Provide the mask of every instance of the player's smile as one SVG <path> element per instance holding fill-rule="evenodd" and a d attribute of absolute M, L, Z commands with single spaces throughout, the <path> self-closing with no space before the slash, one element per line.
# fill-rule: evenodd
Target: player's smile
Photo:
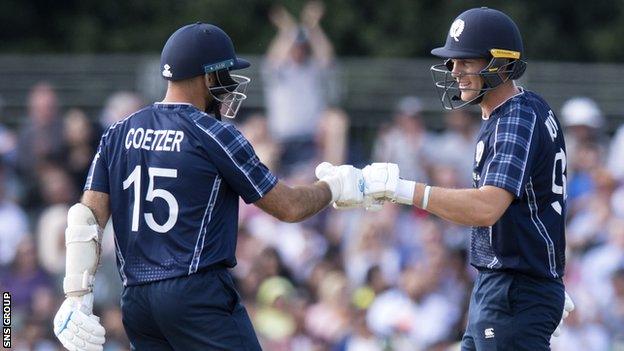
<path fill-rule="evenodd" d="M 469 75 L 467 76 L 461 76 L 456 78 L 457 83 L 458 81 L 458 86 L 461 92 L 461 99 L 465 101 L 471 100 L 480 90 L 479 85 L 480 82 L 473 82 L 473 80 L 478 80 L 477 76 Z"/>
<path fill-rule="evenodd" d="M 469 88 L 471 84 L 470 81 L 465 81 L 457 80 L 460 89 L 465 89 Z"/>
<path fill-rule="evenodd" d="M 478 76 L 478 72 L 485 66 L 487 62 L 481 59 L 452 59 L 452 75 L 457 82 L 461 93 L 461 99 L 465 101 L 473 99 L 479 92 L 481 90 L 482 82 L 481 78 Z"/>

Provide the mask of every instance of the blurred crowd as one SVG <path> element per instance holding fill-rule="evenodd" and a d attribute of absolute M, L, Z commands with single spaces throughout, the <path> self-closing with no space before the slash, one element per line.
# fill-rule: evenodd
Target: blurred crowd
<path fill-rule="evenodd" d="M 457 350 L 465 323 L 469 295 L 476 272 L 466 261 L 470 229 L 447 222 L 414 208 L 387 203 L 379 213 L 356 210 L 338 211 L 331 208 L 300 224 L 282 223 L 253 206 L 242 203 L 237 251 L 238 264 L 233 270 L 236 283 L 265 350 L 338 351 L 425 350 Z M 278 32 L 267 53 L 262 70 L 266 110 L 245 112 L 235 122 L 252 144 L 261 160 L 283 180 L 292 185 L 314 182 L 314 167 L 322 161 L 360 165 L 375 161 L 399 163 L 402 177 L 445 187 L 470 187 L 479 115 L 463 110 L 440 114 L 446 128 L 434 131 L 423 122 L 423 107 L 418 97 L 406 96 L 395 102 L 394 112 L 380 124 L 369 156 L 364 153 L 361 141 L 350 135 L 350 116 L 334 104 L 329 77 L 335 63 L 333 49 L 319 25 L 324 9 L 319 2 L 308 3 L 297 20 L 283 8 L 275 8 L 270 17 Z M 0 126 L 0 290 L 12 293 L 13 349 L 45 351 L 61 349 L 52 332 L 52 319 L 62 300 L 62 279 L 64 275 L 64 232 L 68 207 L 79 200 L 86 174 L 103 129 L 150 102 L 131 92 L 117 92 L 107 100 L 99 116 L 89 116 L 75 108 L 62 109 L 54 86 L 44 82 L 32 86 L 27 102 L 28 112 L 17 129 Z M 552 350 L 585 351 L 624 350 L 624 125 L 610 138 L 605 132 L 605 119 L 597 104 L 586 97 L 571 98 L 557 114 L 565 130 L 567 149 L 567 246 L 566 287 L 577 307 L 567 320 L 561 336 L 552 340 Z M 119 307 L 121 285 L 114 257 L 113 235 L 109 223 L 104 236 L 102 260 L 96 280 L 95 313 L 101 318 L 107 333 L 106 351 L 129 350 Z"/>

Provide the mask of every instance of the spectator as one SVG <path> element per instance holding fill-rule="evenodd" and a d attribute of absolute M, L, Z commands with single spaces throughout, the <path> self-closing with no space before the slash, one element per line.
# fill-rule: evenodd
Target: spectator
<path fill-rule="evenodd" d="M 42 166 L 39 172 L 39 185 L 43 205 L 64 204 L 69 204 L 77 201 L 78 194 L 76 190 L 76 185 L 69 174 L 62 165 L 54 163 L 50 163 Z"/>
<path fill-rule="evenodd" d="M 551 338 L 551 346 L 553 351 L 602 351 L 609 350 L 609 342 L 608 335 L 604 327 L 592 320 L 583 317 L 583 311 L 574 311 L 566 320 L 564 329 L 559 337 Z"/>
<path fill-rule="evenodd" d="M 120 91 L 109 96 L 101 113 L 99 122 L 102 129 L 105 129 L 114 123 L 119 121 L 125 118 L 135 111 L 139 110 L 144 103 L 141 97 L 135 93 L 127 91 Z"/>
<path fill-rule="evenodd" d="M 22 202 L 27 209 L 37 208 L 41 200 L 37 186 L 37 176 L 40 168 L 50 161 L 59 161 L 62 157 L 62 123 L 59 123 L 59 109 L 56 91 L 49 83 L 42 82 L 37 84 L 31 89 L 28 99 L 28 116 L 23 122 L 19 132 L 18 141 L 17 168 L 25 192 L 21 196 Z"/>
<path fill-rule="evenodd" d="M 614 350 L 620 350 L 624 345 L 624 264 L 614 272 L 611 277 L 611 281 L 613 293 L 613 297 L 607 305 L 603 308 L 602 315 L 602 319 L 613 341 L 612 348 Z"/>
<path fill-rule="evenodd" d="M 50 278 L 46 272 L 39 267 L 37 257 L 34 240 L 29 236 L 24 236 L 17 247 L 16 252 L 15 259 L 11 266 L 0 277 L 0 286 L 3 291 L 10 291 L 12 295 L 12 306 L 14 314 L 29 314 L 34 304 L 34 297 L 38 289 L 52 289 Z"/>
<path fill-rule="evenodd" d="M 327 98 L 324 94 L 327 90 L 323 84 L 328 81 L 329 76 L 328 72 L 334 60 L 333 47 L 319 24 L 324 14 L 324 5 L 317 1 L 309 1 L 304 7 L 301 13 L 301 23 L 297 24 L 295 20 L 284 7 L 278 6 L 271 13 L 269 18 L 279 31 L 269 47 L 262 70 L 269 128 L 272 135 L 282 146 L 283 152 L 281 166 L 287 168 L 301 161 L 310 160 L 314 155 L 314 137 L 321 115 L 327 105 Z"/>
<path fill-rule="evenodd" d="M 615 183 L 610 173 L 602 168 L 596 168 L 591 171 L 589 180 L 592 185 L 591 192 L 587 192 L 584 197 L 580 198 L 575 201 L 570 201 L 570 213 L 575 215 L 569 221 L 566 235 L 568 248 L 584 251 L 589 248 L 606 240 L 606 229 L 605 225 L 609 222 L 612 210 L 609 205 L 615 189 Z"/>
<path fill-rule="evenodd" d="M 624 124 L 618 128 L 611 142 L 610 147 L 610 152 L 608 158 L 608 168 L 613 174 L 620 182 L 624 182 L 624 163 L 623 159 L 624 151 Z"/>
<path fill-rule="evenodd" d="M 408 96 L 401 99 L 397 104 L 392 124 L 389 129 L 380 134 L 374 144 L 372 158 L 378 162 L 388 162 L 397 163 L 401 171 L 401 177 L 408 179 L 415 179 L 425 182 L 428 180 L 428 167 L 431 163 L 430 157 L 435 154 L 434 137 L 426 130 L 421 118 L 422 106 L 421 100 L 415 97 Z"/>
<path fill-rule="evenodd" d="M 47 207 L 40 215 L 37 225 L 37 235 L 38 257 L 42 267 L 49 273 L 54 276 L 61 278 L 64 274 L 65 264 L 65 230 L 67 226 L 67 212 L 70 206 L 63 204 L 58 204 Z"/>
<path fill-rule="evenodd" d="M 28 117 L 24 122 L 20 130 L 18 142 L 18 166 L 23 175 L 32 174 L 43 161 L 60 159 L 62 154 L 62 132 L 63 124 L 58 122 L 59 107 L 57 95 L 55 89 L 48 83 L 42 82 L 37 84 L 31 89 L 28 100 Z"/>
<path fill-rule="evenodd" d="M 15 343 L 11 346 L 18 351 L 54 351 L 58 350 L 57 345 L 53 337 L 50 336 L 48 324 L 40 323 L 31 320 L 27 320 L 20 333 L 17 334 L 15 338 Z"/>
<path fill-rule="evenodd" d="M 608 306 L 613 296 L 612 284 L 610 280 L 612 276 L 624 263 L 624 219 L 610 217 L 607 221 L 608 241 L 590 250 L 584 255 L 582 265 L 582 276 L 584 286 L 591 287 L 591 298 L 603 306 Z"/>
<path fill-rule="evenodd" d="M 332 271 L 325 276 L 318 287 L 317 296 L 319 297 L 319 301 L 310 307 L 307 313 L 305 324 L 307 330 L 312 336 L 320 339 L 329 345 L 335 344 L 347 335 L 349 328 L 350 320 L 349 299 L 350 293 L 347 279 L 342 272 L 336 271 Z"/>
<path fill-rule="evenodd" d="M 466 109 L 457 109 L 447 113 L 444 118 L 446 129 L 436 140 L 436 151 L 435 155 L 436 163 L 445 166 L 450 167 L 455 170 L 458 181 L 455 187 L 466 187 L 472 185 L 472 175 L 474 155 L 474 148 L 478 127 L 471 111 Z M 446 186 L 445 185 L 434 182 L 435 185 Z"/>
<path fill-rule="evenodd" d="M 29 232 L 29 227 L 26 215 L 20 206 L 7 199 L 5 186 L 7 182 L 6 175 L 6 167 L 0 157 L 0 223 L 3 223 L 0 227 L 0 268 L 10 264 L 15 256 L 17 246 Z"/>
<path fill-rule="evenodd" d="M 384 340 L 378 337 L 371 331 L 366 322 L 366 310 L 363 309 L 353 311 L 354 316 L 351 331 L 333 350 L 336 351 L 383 351 L 386 347 Z"/>
<path fill-rule="evenodd" d="M 13 166 L 16 162 L 17 144 L 17 139 L 14 133 L 4 125 L 5 124 L 0 123 L 0 158 L 4 159 L 8 163 Z M 4 115 L 3 111 L 4 105 L 4 100 L 0 96 L 0 121 L 4 121 Z"/>
<path fill-rule="evenodd" d="M 561 109 L 561 123 L 564 128 L 565 139 L 566 143 L 566 155 L 572 160 L 577 154 L 577 146 L 582 143 L 593 143 L 600 146 L 600 154 L 603 155 L 606 150 L 606 141 L 603 134 L 604 120 L 602 112 L 597 104 L 592 99 L 585 97 L 576 97 L 568 100 L 564 103 Z M 573 173 L 575 169 L 568 169 L 569 174 Z"/>
<path fill-rule="evenodd" d="M 349 118 L 343 110 L 337 109 L 328 109 L 324 111 L 320 120 L 319 127 L 315 135 L 316 143 L 318 152 L 317 159 L 320 162 L 314 162 L 317 164 L 323 161 L 329 162 L 336 165 L 345 163 L 348 158 L 348 150 L 352 149 L 348 143 Z"/>
<path fill-rule="evenodd" d="M 76 191 L 81 190 L 86 178 L 91 162 L 99 141 L 99 134 L 94 126 L 83 111 L 79 109 L 71 109 L 66 114 L 63 121 L 64 151 L 64 167 L 70 174 L 73 180 L 72 184 L 78 184 Z"/>
<path fill-rule="evenodd" d="M 403 271 L 399 288 L 388 290 L 377 297 L 370 307 L 367 317 L 368 325 L 376 334 L 381 336 L 400 339 L 404 337 L 408 338 L 412 350 L 428 350 L 433 345 L 448 338 L 452 326 L 458 318 L 459 307 L 437 291 L 440 287 L 437 277 L 422 267 L 411 267 Z"/>
<path fill-rule="evenodd" d="M 383 273 L 378 265 L 373 265 L 368 271 L 366 275 L 366 285 L 371 292 L 373 297 L 379 294 L 388 289 L 390 285 L 387 281 L 387 279 Z"/>
<path fill-rule="evenodd" d="M 583 142 L 576 145 L 576 150 L 574 155 L 569 157 L 568 166 L 569 171 L 568 176 L 568 183 L 567 194 L 572 205 L 572 207 L 577 200 L 584 201 L 595 191 L 595 185 L 592 176 L 593 171 L 600 167 L 602 163 L 600 149 L 599 145 L 589 142 Z"/>
<path fill-rule="evenodd" d="M 294 335 L 296 331 L 296 322 L 290 310 L 289 306 L 294 295 L 295 291 L 294 287 L 287 279 L 277 276 L 267 278 L 263 281 L 258 290 L 257 297 L 258 309 L 255 314 L 254 324 L 259 335 L 263 341 L 262 343 L 265 348 L 272 350 L 289 350 L 291 339 Z"/>
<path fill-rule="evenodd" d="M 400 257 L 399 253 L 393 246 L 394 243 L 393 232 L 388 230 L 380 222 L 376 216 L 368 216 L 362 219 L 361 224 L 357 231 L 357 237 L 353 238 L 353 245 L 349 251 L 345 252 L 345 267 L 350 281 L 357 286 L 361 285 L 365 283 L 367 272 L 373 267 L 378 266 L 387 281 L 394 284 L 398 279 L 400 271 Z"/>

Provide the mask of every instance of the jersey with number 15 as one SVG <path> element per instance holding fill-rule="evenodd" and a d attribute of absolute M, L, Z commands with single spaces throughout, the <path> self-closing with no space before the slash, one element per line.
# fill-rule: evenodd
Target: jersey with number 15
<path fill-rule="evenodd" d="M 521 92 L 494 109 L 489 118 L 482 123 L 476 145 L 473 176 L 473 185 L 477 188 L 488 185 L 504 189 L 514 195 L 514 199 L 500 219 L 492 227 L 472 227 L 470 258 L 471 264 L 479 269 L 494 270 L 511 270 L 542 278 L 559 278 L 563 276 L 565 260 L 566 170 L 565 144 L 562 131 L 554 114 L 546 102 L 535 93 L 521 89 Z"/>
<path fill-rule="evenodd" d="M 238 219 L 239 195 L 246 203 L 252 203 L 265 195 L 277 183 L 277 179 L 259 160 L 250 144 L 233 125 L 224 123 L 188 104 L 171 104 L 155 103 L 111 126 L 102 137 L 84 188 L 109 194 L 117 260 L 120 275 L 125 286 L 134 285 L 191 274 L 213 265 L 232 267 L 236 264 L 235 254 Z"/>

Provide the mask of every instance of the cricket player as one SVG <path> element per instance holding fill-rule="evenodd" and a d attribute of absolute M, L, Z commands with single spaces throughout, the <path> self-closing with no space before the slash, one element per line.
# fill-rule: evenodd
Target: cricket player
<path fill-rule="evenodd" d="M 87 178 L 81 202 L 69 208 L 66 235 L 66 275 L 62 284 L 66 297 L 54 320 L 54 332 L 68 350 L 103 350 L 105 331 L 92 311 L 94 274 L 98 265 L 102 228 L 111 217 L 114 229 L 117 264 L 124 288 L 121 299 L 123 322 L 133 350 L 259 350 L 260 346 L 248 316 L 227 269 L 235 266 L 239 197 L 283 221 L 296 222 L 313 215 L 332 202 L 346 207 L 363 201 L 363 178 L 361 170 L 348 166 L 333 168 L 324 175 L 323 180 L 312 185 L 291 187 L 280 182 L 259 160 L 250 144 L 234 126 L 221 121 L 221 116 L 234 118 L 245 96 L 248 79 L 229 72 L 248 67 L 249 63 L 235 55 L 233 43 L 224 31 L 214 25 L 195 23 L 179 28 L 166 42 L 161 55 L 161 75 L 169 83 L 163 101 L 149 105 L 110 127 L 102 137 Z"/>
<path fill-rule="evenodd" d="M 444 59 L 445 63 L 431 67 L 435 85 L 445 109 L 454 109 L 476 104 L 480 106 L 483 120 L 475 151 L 472 189 L 447 189 L 400 179 L 397 164 L 375 163 L 364 168 L 365 195 L 417 206 L 447 220 L 472 227 L 470 250 L 470 263 L 479 270 L 470 301 L 468 324 L 461 345 L 462 350 L 550 350 L 550 339 L 561 320 L 574 307 L 564 290 L 562 279 L 565 261 L 566 169 L 566 150 L 561 127 L 551 108 L 539 95 L 516 85 L 514 81 L 522 76 L 526 67 L 521 36 L 518 27 L 508 16 L 496 10 L 483 7 L 471 9 L 459 15 L 451 25 L 444 47 L 433 49 L 431 53 Z M 332 168 L 324 165 L 323 170 Z"/>

